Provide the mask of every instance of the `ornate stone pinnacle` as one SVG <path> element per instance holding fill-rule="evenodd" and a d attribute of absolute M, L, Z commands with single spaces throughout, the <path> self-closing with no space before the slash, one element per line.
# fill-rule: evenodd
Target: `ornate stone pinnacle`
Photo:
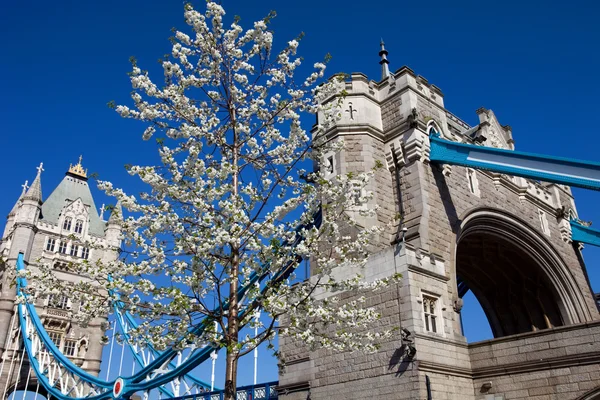
<path fill-rule="evenodd" d="M 87 178 L 87 170 L 88 169 L 84 170 L 81 164 L 82 160 L 82 155 L 80 155 L 78 162 L 76 165 L 70 165 L 68 172 L 75 175 L 85 178 Z"/>

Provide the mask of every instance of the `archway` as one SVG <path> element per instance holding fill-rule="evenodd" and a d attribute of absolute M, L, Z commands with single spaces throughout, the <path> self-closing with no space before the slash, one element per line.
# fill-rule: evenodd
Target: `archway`
<path fill-rule="evenodd" d="M 584 321 L 586 310 L 582 296 L 569 271 L 548 243 L 525 223 L 505 213 L 493 210 L 479 210 L 464 218 L 457 238 L 456 261 L 457 292 L 460 298 L 470 289 L 481 305 L 489 322 L 494 337 L 498 337 L 550 328 Z"/>

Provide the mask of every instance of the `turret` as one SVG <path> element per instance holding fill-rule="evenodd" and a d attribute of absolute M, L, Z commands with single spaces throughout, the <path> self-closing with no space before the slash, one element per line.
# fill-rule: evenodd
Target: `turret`
<path fill-rule="evenodd" d="M 22 200 L 26 193 L 28 188 L 28 181 L 24 181 L 26 182 L 22 185 L 22 190 L 21 194 L 13 207 L 7 216 L 7 221 L 4 232 L 2 236 L 2 239 L 6 240 L 10 232 L 14 225 L 14 220 L 17 213 L 21 204 Z"/>
<path fill-rule="evenodd" d="M 105 233 L 105 238 L 109 245 L 119 248 L 121 244 L 121 229 L 123 221 L 123 212 L 122 207 L 120 199 L 112 210 L 111 214 L 106 224 Z"/>
<path fill-rule="evenodd" d="M 14 226 L 8 257 L 10 259 L 16 259 L 19 252 L 23 252 L 25 256 L 25 260 L 29 262 L 29 258 L 37 229 L 36 225 L 40 217 L 42 202 L 41 173 L 43 170 L 43 163 L 41 163 L 37 170 L 37 174 L 32 184 L 17 203 L 14 216 Z"/>

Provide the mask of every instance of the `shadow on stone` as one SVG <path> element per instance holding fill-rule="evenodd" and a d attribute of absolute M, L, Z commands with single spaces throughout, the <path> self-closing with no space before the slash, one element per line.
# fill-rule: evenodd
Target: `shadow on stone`
<path fill-rule="evenodd" d="M 410 350 L 408 345 L 403 344 L 400 348 L 396 349 L 389 362 L 388 371 L 396 369 L 395 376 L 398 377 L 403 375 L 406 370 L 411 366 L 415 355 L 409 357 L 408 353 Z"/>

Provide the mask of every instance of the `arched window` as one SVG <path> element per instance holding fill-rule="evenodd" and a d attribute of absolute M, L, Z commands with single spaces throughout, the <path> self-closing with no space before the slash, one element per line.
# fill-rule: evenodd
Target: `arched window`
<path fill-rule="evenodd" d="M 78 256 L 78 254 L 79 246 L 75 244 L 72 244 L 70 252 L 71 257 L 72 256 Z"/>
<path fill-rule="evenodd" d="M 67 254 L 67 242 L 63 241 L 61 241 L 59 245 L 59 253 L 63 254 Z"/>
<path fill-rule="evenodd" d="M 75 233 L 81 234 L 83 229 L 83 221 L 81 220 L 77 220 L 75 224 Z"/>
<path fill-rule="evenodd" d="M 72 218 L 70 217 L 66 217 L 63 224 L 63 229 L 69 231 L 71 230 L 72 220 Z"/>
<path fill-rule="evenodd" d="M 55 247 L 56 241 L 56 239 L 52 238 L 48 238 L 46 249 L 48 251 L 49 251 L 53 252 Z"/>

